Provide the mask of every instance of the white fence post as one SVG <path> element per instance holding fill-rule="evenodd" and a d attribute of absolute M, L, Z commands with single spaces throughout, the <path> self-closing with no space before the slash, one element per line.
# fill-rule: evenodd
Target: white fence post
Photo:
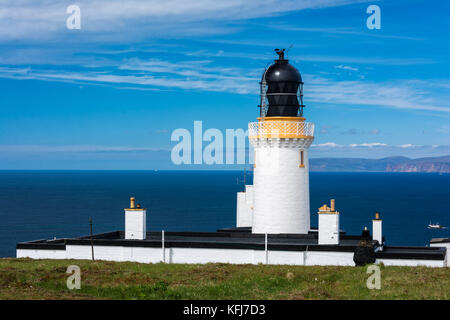
<path fill-rule="evenodd" d="M 162 231 L 162 249 L 163 263 L 165 263 L 165 233 L 163 229 Z"/>
<path fill-rule="evenodd" d="M 268 235 L 269 234 L 265 233 L 265 263 L 267 266 L 268 262 Z"/>

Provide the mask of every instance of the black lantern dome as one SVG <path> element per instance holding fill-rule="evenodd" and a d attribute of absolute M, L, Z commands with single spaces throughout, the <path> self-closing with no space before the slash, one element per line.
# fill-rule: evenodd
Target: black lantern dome
<path fill-rule="evenodd" d="M 264 113 L 262 109 L 262 116 L 269 117 L 295 117 L 299 116 L 299 107 L 303 108 L 302 99 L 302 78 L 298 70 L 288 62 L 290 61 L 284 58 L 284 50 L 274 49 L 279 56 L 279 58 L 264 72 L 261 83 L 262 88 L 261 93 L 266 96 L 261 98 L 263 99 L 267 98 L 268 104 Z M 300 110 L 300 116 L 302 116 L 302 110 Z"/>

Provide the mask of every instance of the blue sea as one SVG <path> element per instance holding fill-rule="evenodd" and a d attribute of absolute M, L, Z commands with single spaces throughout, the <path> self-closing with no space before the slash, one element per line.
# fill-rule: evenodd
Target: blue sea
<path fill-rule="evenodd" d="M 94 233 L 124 229 L 124 208 L 129 205 L 129 197 L 134 196 L 141 205 L 147 208 L 147 229 L 153 231 L 214 231 L 219 228 L 235 226 L 236 192 L 243 190 L 243 172 L 233 171 L 0 171 L 0 257 L 15 257 L 15 246 L 17 242 L 42 239 L 87 235 L 89 231 L 89 217 L 93 218 Z M 436 237 L 450 237 L 450 229 L 430 230 L 426 228 L 430 221 L 450 227 L 450 175 L 407 173 L 310 173 L 311 210 L 311 225 L 317 226 L 317 208 L 335 197 L 337 209 L 341 212 L 341 228 L 349 234 L 359 234 L 365 225 L 371 230 L 371 221 L 376 210 L 380 212 L 384 222 L 384 234 L 388 245 L 427 245 L 430 239 Z M 252 178 L 247 176 L 247 182 Z"/>

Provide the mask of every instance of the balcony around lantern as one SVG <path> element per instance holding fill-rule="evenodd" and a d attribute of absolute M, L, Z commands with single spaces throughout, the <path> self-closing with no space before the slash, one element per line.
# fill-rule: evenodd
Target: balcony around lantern
<path fill-rule="evenodd" d="M 314 139 L 314 123 L 312 123 L 301 121 L 279 121 L 263 121 L 253 122 L 249 123 L 249 139 L 270 139 L 274 138 L 297 139 Z"/>

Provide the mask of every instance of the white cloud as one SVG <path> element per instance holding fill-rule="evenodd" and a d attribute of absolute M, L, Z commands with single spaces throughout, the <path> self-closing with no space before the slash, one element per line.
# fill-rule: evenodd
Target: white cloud
<path fill-rule="evenodd" d="M 340 69 L 354 71 L 358 71 L 358 68 L 351 67 L 351 66 L 342 65 L 339 65 L 335 66 L 335 68 Z"/>
<path fill-rule="evenodd" d="M 332 142 L 327 142 L 325 143 L 312 145 L 312 147 L 319 148 L 346 148 L 344 147 L 356 148 L 360 147 L 363 148 L 382 147 L 386 147 L 389 145 L 382 143 L 378 142 L 370 143 L 353 144 L 345 145 L 339 144 Z"/>
<path fill-rule="evenodd" d="M 7 67 L 0 67 L 0 78 L 29 79 L 48 81 L 69 82 L 85 84 L 99 84 L 139 90 L 179 89 L 237 93 L 242 94 L 256 94 L 258 90 L 258 81 L 261 70 L 218 66 L 214 61 L 201 59 L 193 60 L 183 60 L 175 62 L 153 59 L 145 59 L 130 58 L 123 60 L 106 60 L 86 62 L 86 66 L 81 66 L 77 69 L 61 66 L 54 68 L 50 66 L 41 66 L 23 67 L 19 66 Z M 306 83 L 305 88 L 305 95 L 308 101 L 313 102 L 318 106 L 322 104 L 331 104 L 343 106 L 361 106 L 416 110 L 425 110 L 441 113 L 450 113 L 450 107 L 448 103 L 450 98 L 448 89 L 450 81 L 446 80 L 393 80 L 381 82 L 374 82 L 365 80 L 351 81 L 339 81 L 305 74 L 304 78 Z M 444 126 L 437 130 L 446 134 L 449 129 Z"/>
<path fill-rule="evenodd" d="M 202 60 L 173 62 L 157 60 L 128 59 L 123 61 L 102 61 L 97 69 L 95 65 L 75 71 L 69 71 L 62 68 L 52 69 L 48 66 L 44 67 L 0 67 L 0 77 L 7 78 L 82 83 L 104 84 L 140 90 L 158 89 L 162 88 L 227 92 L 242 94 L 254 94 L 258 92 L 258 76 L 253 76 L 261 70 L 220 67 L 214 67 L 212 61 Z M 305 93 L 309 101 L 314 103 L 318 106 L 329 103 L 344 106 L 352 105 L 417 110 L 425 110 L 443 113 L 450 113 L 448 102 L 450 98 L 446 86 L 450 84 L 449 80 L 394 80 L 382 82 L 361 81 L 341 81 L 304 75 L 306 80 Z M 105 65 L 109 66 L 108 72 L 103 69 Z M 447 132 L 443 126 L 439 131 Z"/>
<path fill-rule="evenodd" d="M 313 147 L 327 147 L 332 148 L 341 147 L 342 145 L 337 144 L 333 142 L 325 142 L 327 143 L 318 144 L 314 144 L 310 146 Z"/>
<path fill-rule="evenodd" d="M 239 20 L 273 16 L 292 11 L 344 5 L 366 1 L 362 0 L 270 0 L 197 0 L 193 1 L 177 0 L 126 0 L 79 0 L 75 2 L 81 9 L 81 29 L 71 35 L 83 37 L 87 34 L 102 34 L 102 38 L 113 42 L 117 37 L 117 33 L 121 33 L 121 37 L 130 39 L 143 34 L 155 37 L 165 37 L 177 35 L 223 33 L 234 29 L 234 27 L 217 24 L 218 22 Z M 0 12 L 0 39 L 16 39 L 33 38 L 37 40 L 47 39 L 59 35 L 68 35 L 65 24 L 67 17 L 66 8 L 70 3 L 48 0 L 3 0 Z"/>
<path fill-rule="evenodd" d="M 376 142 L 374 143 L 370 143 L 354 144 L 350 144 L 349 146 L 353 148 L 358 147 L 366 147 L 370 148 L 375 147 L 385 147 L 389 145 L 382 143 Z"/>
<path fill-rule="evenodd" d="M 394 108 L 399 109 L 425 110 L 450 113 L 450 107 L 448 103 L 449 98 L 449 92 L 445 88 L 450 82 L 447 80 L 393 80 L 381 82 L 362 81 L 338 81 L 305 75 L 305 81 L 308 85 L 305 92 L 308 96 L 308 100 L 317 103 L 329 103 L 343 105 L 353 105 Z"/>
<path fill-rule="evenodd" d="M 395 156 L 404 156 L 412 158 L 442 156 L 446 156 L 450 154 L 450 145 L 419 145 L 405 144 L 412 147 L 404 147 L 404 145 L 392 145 L 378 142 L 372 143 L 350 144 L 348 145 L 331 142 L 326 143 L 311 145 L 310 156 L 314 158 L 321 157 L 347 157 L 370 158 L 381 158 Z"/>
<path fill-rule="evenodd" d="M 321 148 L 369 148 L 378 147 L 403 148 L 418 147 L 423 147 L 410 144 L 405 144 L 396 146 L 394 145 L 389 145 L 385 143 L 377 142 L 366 143 L 354 144 L 345 145 L 339 144 L 332 142 L 328 142 L 324 143 L 318 144 L 313 144 L 312 147 Z"/>
<path fill-rule="evenodd" d="M 338 34 L 343 35 L 354 35 L 364 37 L 385 38 L 389 39 L 408 40 L 416 40 L 414 41 L 424 40 L 421 38 L 406 36 L 396 35 L 382 34 L 370 32 L 363 32 L 359 29 L 353 28 L 338 27 L 330 28 L 318 28 L 304 27 L 290 26 L 277 24 L 273 24 L 269 27 L 276 29 L 285 31 L 318 33 L 334 35 Z"/>
<path fill-rule="evenodd" d="M 439 61 L 425 58 L 413 58 L 409 57 L 399 58 L 391 58 L 372 56 L 374 57 L 366 57 L 344 56 L 317 55 L 303 55 L 298 59 L 293 59 L 293 61 L 300 62 L 304 61 L 315 62 L 342 63 L 364 64 L 375 65 L 383 65 L 406 66 L 422 64 L 434 64 Z"/>
<path fill-rule="evenodd" d="M 35 145 L 0 145 L 0 152 L 31 152 L 36 153 L 59 152 L 130 152 L 153 151 L 169 151 L 170 149 L 139 147 L 117 146 L 107 146 L 85 145 L 67 145 L 57 146 Z"/>
<path fill-rule="evenodd" d="M 164 88 L 194 90 L 222 92 L 229 92 L 241 94 L 245 94 L 257 92 L 257 78 L 242 77 L 241 81 L 237 81 L 238 73 L 234 76 L 221 73 L 220 71 L 212 72 L 203 71 L 199 72 L 192 69 L 183 69 L 182 65 L 178 71 L 174 70 L 177 65 L 170 65 L 166 66 L 155 66 L 146 71 L 137 69 L 134 72 L 126 74 L 119 74 L 117 69 L 108 72 L 96 70 L 64 71 L 47 70 L 0 67 L 0 77 L 27 80 L 33 80 L 95 84 L 104 84 L 114 86 L 118 86 L 123 89 L 122 85 L 129 89 L 138 90 L 142 90 L 150 88 Z M 134 87 L 129 85 L 139 86 L 141 87 Z"/>

